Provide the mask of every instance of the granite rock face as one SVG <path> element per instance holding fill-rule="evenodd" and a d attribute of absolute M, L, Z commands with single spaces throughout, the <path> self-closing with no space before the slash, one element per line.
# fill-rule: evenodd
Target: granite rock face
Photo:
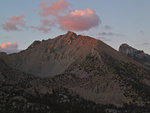
<path fill-rule="evenodd" d="M 140 63 L 150 68 L 150 55 L 149 55 L 145 53 L 143 52 L 145 51 L 139 50 L 138 50 L 132 47 L 127 44 L 122 44 L 119 48 L 119 52 L 120 52 L 125 55 Z"/>

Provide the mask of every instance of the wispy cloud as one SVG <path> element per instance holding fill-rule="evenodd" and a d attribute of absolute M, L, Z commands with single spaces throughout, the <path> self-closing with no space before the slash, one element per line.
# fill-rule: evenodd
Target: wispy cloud
<path fill-rule="evenodd" d="M 5 23 L 1 23 L 0 26 L 4 29 L 2 30 L 9 31 L 13 31 L 20 30 L 19 27 L 25 27 L 25 23 L 23 19 L 24 19 L 24 15 L 19 15 L 21 16 L 14 16 L 10 18 L 9 17 Z"/>
<path fill-rule="evenodd" d="M 99 37 L 97 38 L 103 41 L 108 41 L 106 42 L 111 41 L 113 41 L 111 39 L 104 37 Z"/>
<path fill-rule="evenodd" d="M 125 36 L 125 35 L 117 33 L 109 32 L 101 32 L 97 34 L 100 36 L 118 36 L 116 37 L 121 36 Z"/>
<path fill-rule="evenodd" d="M 52 2 L 42 1 L 40 4 L 40 8 L 39 15 L 42 16 L 52 16 L 50 15 L 56 16 L 60 14 L 62 12 L 66 10 L 68 9 L 66 8 L 68 8 L 70 4 L 65 0 L 57 0 L 59 1 Z"/>
<path fill-rule="evenodd" d="M 146 43 L 142 43 L 142 45 L 150 45 L 150 43 L 144 42 Z"/>
<path fill-rule="evenodd" d="M 104 25 L 103 28 L 105 30 L 111 30 L 112 28 L 112 27 L 108 25 Z"/>
<path fill-rule="evenodd" d="M 145 32 L 142 30 L 141 30 L 138 32 L 142 35 L 145 35 Z"/>
<path fill-rule="evenodd" d="M 50 20 L 45 19 L 41 21 L 41 25 L 37 26 L 31 26 L 31 28 L 41 31 L 45 33 L 47 33 L 51 30 L 51 26 L 52 28 L 55 24 L 55 22 L 54 21 L 50 21 Z"/>

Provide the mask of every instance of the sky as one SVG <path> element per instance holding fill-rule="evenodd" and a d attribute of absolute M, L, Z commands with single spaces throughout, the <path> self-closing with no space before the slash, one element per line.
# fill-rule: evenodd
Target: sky
<path fill-rule="evenodd" d="M 35 40 L 44 40 L 55 37 L 59 35 L 64 34 L 68 31 L 72 31 L 78 34 L 88 35 L 101 40 L 112 47 L 117 50 L 122 43 L 126 43 L 137 49 L 142 50 L 150 55 L 150 15 L 149 13 L 150 9 L 149 4 L 150 6 L 150 0 L 0 0 L 0 51 L 4 51 L 10 53 L 25 49 Z"/>

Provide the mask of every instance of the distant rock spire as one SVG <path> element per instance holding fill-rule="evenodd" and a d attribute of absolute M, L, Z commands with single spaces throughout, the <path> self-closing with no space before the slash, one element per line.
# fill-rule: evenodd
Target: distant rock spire
<path fill-rule="evenodd" d="M 121 46 L 119 48 L 119 52 L 120 52 L 125 55 L 140 63 L 148 67 L 150 67 L 150 55 L 149 55 L 143 52 L 145 51 L 142 50 L 138 50 L 132 47 L 127 44 L 121 44 Z"/>

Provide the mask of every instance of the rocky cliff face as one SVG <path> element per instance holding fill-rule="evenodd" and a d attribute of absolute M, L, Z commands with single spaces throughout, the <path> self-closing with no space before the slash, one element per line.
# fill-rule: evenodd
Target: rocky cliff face
<path fill-rule="evenodd" d="M 127 56 L 140 63 L 148 67 L 150 67 L 150 55 L 149 55 L 145 53 L 143 52 L 145 51 L 138 50 L 126 44 L 122 44 L 119 48 L 119 52 L 120 52 Z"/>
<path fill-rule="evenodd" d="M 115 112 L 121 113 L 125 111 L 127 113 L 135 112 L 138 113 L 147 113 L 150 109 L 150 90 L 149 92 L 150 84 L 150 70 L 146 68 L 142 65 L 127 57 L 112 48 L 101 41 L 88 36 L 84 36 L 78 35 L 72 32 L 69 32 L 65 34 L 49 40 L 35 42 L 25 50 L 19 53 L 15 54 L 8 55 L 4 53 L 1 53 L 0 56 L 0 76 L 2 79 L 0 82 L 0 98 L 2 98 L 2 102 L 0 102 L 0 110 L 3 113 L 10 111 L 14 112 L 18 112 L 22 111 L 30 113 L 37 112 L 35 113 L 50 112 L 57 113 L 61 112 L 80 113 L 94 112 L 95 113 L 110 113 Z M 80 109 L 80 112 L 75 110 Z"/>

